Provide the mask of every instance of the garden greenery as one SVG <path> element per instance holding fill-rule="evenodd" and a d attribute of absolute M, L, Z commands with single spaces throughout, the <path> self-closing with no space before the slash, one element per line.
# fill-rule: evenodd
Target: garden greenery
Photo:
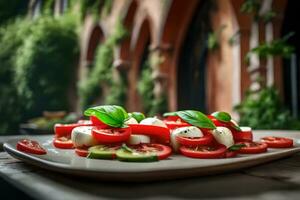
<path fill-rule="evenodd" d="M 112 102 L 112 98 L 121 105 L 123 105 L 125 101 L 123 95 L 124 91 L 117 91 L 125 89 L 121 87 L 127 87 L 125 86 L 119 87 L 119 83 L 112 79 L 112 75 L 114 55 L 114 47 L 118 44 L 129 34 L 123 25 L 120 20 L 118 20 L 115 27 L 114 31 L 98 48 L 96 53 L 94 62 L 91 69 L 88 73 L 87 77 L 83 79 L 79 82 L 79 89 L 80 103 L 82 110 L 92 105 L 99 96 L 101 96 L 101 86 L 111 86 L 112 91 L 110 91 L 108 95 L 114 95 L 114 97 L 106 97 L 106 102 Z"/>
<path fill-rule="evenodd" d="M 240 117 L 240 126 L 249 126 L 255 129 L 291 129 L 300 130 L 300 122 L 293 118 L 292 118 L 290 113 L 283 105 L 280 98 L 278 91 L 273 87 L 268 87 L 263 89 L 258 92 L 254 92 L 248 91 L 248 92 L 243 102 L 239 105 L 234 108 L 239 113 Z"/>

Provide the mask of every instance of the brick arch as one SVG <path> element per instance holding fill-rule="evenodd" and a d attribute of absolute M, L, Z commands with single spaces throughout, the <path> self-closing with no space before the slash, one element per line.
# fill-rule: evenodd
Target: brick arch
<path fill-rule="evenodd" d="M 104 39 L 104 35 L 100 27 L 100 26 L 96 25 L 92 30 L 88 39 L 86 55 L 85 54 L 85 59 L 90 65 L 94 58 L 96 51 L 97 48 L 100 43 L 103 42 Z"/>
<path fill-rule="evenodd" d="M 181 0 L 173 0 L 168 12 L 167 18 L 166 18 L 160 43 L 160 47 L 162 50 L 162 54 L 164 57 L 164 61 L 161 66 L 161 72 L 168 75 L 168 100 L 169 110 L 176 110 L 177 108 L 177 65 L 181 47 L 185 37 L 189 24 L 200 1 L 198 0 L 189 0 L 189 3 Z"/>
<path fill-rule="evenodd" d="M 131 64 L 128 76 L 129 84 L 128 109 L 131 110 L 141 110 L 142 108 L 141 104 L 137 90 L 137 85 L 139 78 L 139 73 L 140 73 L 143 56 L 143 55 L 148 48 L 149 50 L 149 44 L 151 44 L 151 24 L 149 19 L 148 18 L 144 18 L 144 19 L 138 28 L 133 30 L 138 32 L 133 32 L 134 37 L 135 37 L 133 42 L 131 42 L 131 49 L 132 53 L 131 60 Z"/>
<path fill-rule="evenodd" d="M 128 50 L 130 49 L 131 37 L 129 36 L 121 43 L 117 51 L 117 58 L 116 58 L 118 62 L 116 63 L 119 65 L 125 65 L 128 67 L 129 67 L 131 58 L 131 52 Z M 129 33 L 131 35 L 133 29 L 134 19 L 138 6 L 138 4 L 136 0 L 132 0 L 128 6 L 128 8 L 124 10 L 127 11 L 121 14 L 123 24 Z"/>

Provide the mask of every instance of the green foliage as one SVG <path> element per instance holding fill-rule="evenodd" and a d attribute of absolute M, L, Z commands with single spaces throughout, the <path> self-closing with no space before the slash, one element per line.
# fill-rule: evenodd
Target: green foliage
<path fill-rule="evenodd" d="M 263 22 L 267 23 L 272 21 L 276 16 L 277 15 L 275 11 L 271 10 L 267 11 L 269 12 L 264 13 L 261 17 L 263 21 Z"/>
<path fill-rule="evenodd" d="M 81 0 L 80 3 L 80 10 L 81 18 L 83 19 L 86 14 L 88 13 L 92 14 L 96 22 L 97 21 L 98 21 L 101 15 L 104 16 L 108 15 L 111 11 L 113 3 L 113 0 Z"/>
<path fill-rule="evenodd" d="M 16 20 L 15 22 L 11 23 L 6 26 L 0 28 L 0 42 L 1 46 L 0 51 L 0 92 L 1 96 L 0 101 L 0 108 L 1 112 L 0 119 L 0 134 L 9 132 L 10 133 L 15 133 L 18 128 L 15 124 L 18 124 L 22 119 L 22 114 L 23 110 L 21 105 L 23 100 L 18 96 L 17 89 L 13 83 L 14 75 L 14 62 L 16 58 L 15 52 L 23 45 L 24 40 L 25 36 L 30 33 L 30 21 Z"/>
<path fill-rule="evenodd" d="M 266 58 L 269 56 L 281 56 L 284 58 L 289 58 L 293 52 L 294 52 L 295 48 L 287 43 L 287 40 L 295 33 L 290 33 L 282 38 L 274 40 L 269 43 L 264 43 L 250 50 L 246 56 L 246 61 L 249 61 L 251 54 L 256 54 L 261 58 Z"/>
<path fill-rule="evenodd" d="M 249 91 L 241 104 L 236 106 L 235 109 L 240 115 L 240 126 L 249 126 L 255 129 L 300 129 L 300 122 L 292 118 L 290 112 L 284 108 L 281 101 L 277 90 L 273 87 L 269 87 L 263 89 L 257 93 Z"/>
<path fill-rule="evenodd" d="M 31 26 L 32 30 L 31 34 L 27 37 L 23 45 L 17 51 L 15 63 L 15 82 L 19 96 L 26 102 L 24 106 L 33 116 L 41 114 L 43 110 L 68 110 L 68 104 L 66 96 L 68 90 L 70 86 L 70 81 L 74 74 L 74 68 L 76 65 L 76 59 L 78 55 L 77 36 L 74 31 L 75 27 L 69 17 L 54 18 L 45 16 L 39 18 L 33 22 Z"/>
<path fill-rule="evenodd" d="M 259 0 L 244 0 L 244 2 L 241 7 L 240 10 L 243 13 L 251 14 L 252 13 L 257 14 L 259 11 L 261 5 L 261 1 Z"/>
<path fill-rule="evenodd" d="M 124 81 L 122 77 L 121 80 L 115 81 L 117 80 L 113 80 L 110 87 L 109 92 L 109 93 L 105 98 L 105 104 L 111 104 L 125 106 L 126 96 L 126 85 L 125 79 Z"/>
<path fill-rule="evenodd" d="M 98 47 L 95 57 L 95 61 L 92 65 L 92 69 L 88 73 L 88 77 L 80 81 L 79 86 L 79 93 L 81 104 L 81 108 L 84 109 L 90 106 L 94 103 L 95 99 L 101 95 L 101 85 L 112 85 L 113 92 L 110 92 L 111 95 L 117 95 L 115 96 L 107 97 L 106 100 L 108 102 L 113 102 L 115 97 L 117 96 L 116 102 L 119 102 L 121 106 L 125 102 L 121 103 L 123 96 L 124 84 L 121 88 L 121 83 L 117 83 L 112 80 L 112 68 L 114 57 L 114 47 L 119 43 L 126 37 L 128 33 L 123 25 L 119 19 L 113 33 L 107 38 L 105 42 Z M 117 94 L 113 94 L 114 91 Z"/>
<path fill-rule="evenodd" d="M 214 32 L 210 32 L 208 35 L 208 49 L 210 50 L 214 50 L 218 49 L 220 45 L 219 43 L 219 39 L 220 35 L 222 32 L 226 27 L 226 25 L 222 25 L 222 26 L 218 28 L 219 29 Z"/>

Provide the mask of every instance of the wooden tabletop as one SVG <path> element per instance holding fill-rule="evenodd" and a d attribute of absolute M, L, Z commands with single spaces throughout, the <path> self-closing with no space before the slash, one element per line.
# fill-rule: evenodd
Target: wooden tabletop
<path fill-rule="evenodd" d="M 121 198 L 160 199 L 198 199 L 202 198 L 217 199 L 268 199 L 272 200 L 281 199 L 300 199 L 300 154 L 296 154 L 290 157 L 270 163 L 232 173 L 214 176 L 198 177 L 178 180 L 146 183 L 129 183 L 107 182 L 68 176 L 61 174 L 44 170 L 24 163 L 11 157 L 6 152 L 0 152 L 0 176 L 5 179 L 8 183 L 14 185 L 35 199 L 55 200 L 60 199 L 70 200 L 85 199 L 117 199 Z M 0 137 L 0 142 L 5 139 Z"/>

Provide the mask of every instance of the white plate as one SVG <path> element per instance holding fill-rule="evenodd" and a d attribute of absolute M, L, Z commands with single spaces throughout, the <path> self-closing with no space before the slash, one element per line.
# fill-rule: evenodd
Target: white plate
<path fill-rule="evenodd" d="M 276 136 L 284 135 L 286 137 L 293 138 L 295 147 L 284 149 L 271 149 L 270 147 L 266 153 L 250 155 L 242 155 L 235 158 L 219 159 L 195 159 L 189 158 L 179 155 L 173 155 L 168 159 L 156 162 L 146 163 L 138 163 L 122 162 L 115 160 L 99 160 L 83 158 L 76 155 L 73 150 L 61 150 L 52 146 L 52 137 L 48 136 L 30 136 L 26 138 L 38 141 L 48 152 L 46 155 L 34 155 L 21 152 L 16 149 L 16 144 L 21 138 L 8 141 L 4 145 L 4 150 L 14 157 L 30 164 L 38 166 L 42 168 L 62 173 L 106 180 L 123 181 L 146 181 L 172 179 L 187 177 L 207 175 L 217 174 L 241 169 L 272 161 L 278 159 L 291 155 L 300 151 L 300 134 L 293 132 L 255 132 L 253 137 L 257 140 L 262 137 L 271 135 Z"/>

